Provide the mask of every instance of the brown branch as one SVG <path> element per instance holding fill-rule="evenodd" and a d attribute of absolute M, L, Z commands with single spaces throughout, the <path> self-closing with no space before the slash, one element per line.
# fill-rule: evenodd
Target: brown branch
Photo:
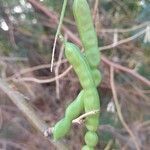
<path fill-rule="evenodd" d="M 34 126 L 36 128 L 42 133 L 44 133 L 44 132 L 48 127 L 36 114 L 36 113 L 30 105 L 28 101 L 24 99 L 24 96 L 18 92 L 13 90 L 14 89 L 11 89 L 7 83 L 0 79 L 0 89 L 2 89 L 2 91 L 8 95 L 8 96 L 12 101 L 25 115 Z"/>
<path fill-rule="evenodd" d="M 9 85 L 1 79 L 0 80 L 0 88 L 3 92 L 7 94 L 7 95 L 10 99 L 20 110 L 27 118 L 32 125 L 45 136 L 45 132 L 49 129 L 48 125 L 40 118 L 27 100 L 25 100 L 24 96 L 20 93 L 11 89 Z M 52 144 L 53 143 L 56 147 L 67 149 L 64 144 L 63 144 L 59 142 L 54 142 L 51 138 L 50 140 L 50 136 L 49 134 L 48 138 Z"/>
<path fill-rule="evenodd" d="M 136 72 L 135 71 L 123 66 L 113 62 L 107 59 L 107 58 L 103 56 L 102 59 L 103 62 L 108 65 L 114 67 L 114 68 L 119 70 L 130 74 L 141 81 L 142 82 L 147 85 L 150 86 L 150 81 L 142 76 Z"/>

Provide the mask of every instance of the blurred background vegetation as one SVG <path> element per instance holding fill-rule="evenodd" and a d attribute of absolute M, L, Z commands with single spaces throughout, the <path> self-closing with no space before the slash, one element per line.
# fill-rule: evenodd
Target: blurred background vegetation
<path fill-rule="evenodd" d="M 134 150 L 135 148 L 130 136 L 119 120 L 116 112 L 114 106 L 112 91 L 110 83 L 110 67 L 112 63 L 116 64 L 127 69 L 127 72 L 115 67 L 115 81 L 117 94 L 124 119 L 136 137 L 139 144 L 142 150 L 149 150 L 150 142 L 150 83 L 150 22 L 150 0 L 101 0 L 97 1 L 89 0 L 90 7 L 93 15 L 95 27 L 98 35 L 100 49 L 107 45 L 111 45 L 115 41 L 125 40 L 129 38 L 128 42 L 103 50 L 102 54 L 110 63 L 102 62 L 99 67 L 103 76 L 102 82 L 98 89 L 101 96 L 100 139 L 97 149 L 102 150 L 110 146 L 109 150 L 114 149 Z M 54 38 L 57 28 L 58 20 L 60 15 L 63 2 L 62 0 L 0 0 L 0 77 L 9 82 L 11 86 L 24 95 L 30 102 L 40 116 L 52 127 L 59 119 L 63 117 L 65 109 L 70 102 L 74 99 L 79 92 L 81 88 L 77 78 L 72 70 L 58 80 L 42 84 L 27 80 L 31 77 L 43 80 L 53 78 L 64 72 L 70 65 L 66 62 L 63 63 L 64 56 L 62 56 L 61 65 L 54 65 L 54 70 L 51 74 L 49 67 L 34 71 L 31 70 L 23 74 L 19 72 L 32 67 L 50 63 Z M 4 93 L 0 90 L 0 149 L 13 150 L 20 150 L 24 149 L 33 150 L 55 150 L 55 146 L 44 138 L 35 130 L 31 126 L 17 108 L 10 101 Z M 73 0 L 69 0 L 67 6 L 62 31 L 63 35 L 70 41 L 79 44 L 76 39 L 78 35 L 72 12 L 72 6 Z M 83 142 L 84 130 L 83 126 L 73 125 L 71 132 L 62 142 L 71 150 L 76 150 L 80 149 Z M 62 43 L 58 40 L 56 48 L 55 63 L 60 59 L 63 48 Z M 119 29 L 130 29 L 135 28 L 127 32 L 123 30 L 119 33 Z M 139 76 L 132 76 L 131 70 L 138 74 Z M 140 36 L 135 37 L 139 32 L 143 32 Z M 74 39 L 69 34 L 70 30 L 73 34 Z M 26 77 L 26 80 L 18 80 L 23 78 Z M 139 80 L 140 76 L 143 80 Z"/>

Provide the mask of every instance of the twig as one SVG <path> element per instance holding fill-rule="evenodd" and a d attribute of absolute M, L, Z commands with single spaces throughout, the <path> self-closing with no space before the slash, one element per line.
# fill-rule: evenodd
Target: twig
<path fill-rule="evenodd" d="M 126 143 L 130 149 L 135 149 L 135 147 L 133 143 L 130 139 L 131 138 L 127 138 L 129 137 L 121 134 L 119 129 L 117 129 L 110 125 L 100 125 L 99 129 L 100 131 L 100 133 L 106 133 L 104 132 L 109 133 L 114 137 L 114 138 L 123 143 Z"/>
<path fill-rule="evenodd" d="M 117 32 L 120 33 L 118 32 L 123 33 L 134 31 L 137 30 L 141 28 L 143 28 L 150 24 L 149 20 L 148 22 L 145 22 L 139 25 L 134 26 L 130 28 L 124 29 L 118 29 L 117 27 Z M 110 33 L 114 33 L 116 29 L 102 29 L 98 32 Z"/>
<path fill-rule="evenodd" d="M 64 47 L 64 45 L 61 46 L 63 47 L 61 47 L 58 60 L 55 71 L 55 76 L 57 79 L 56 80 L 56 96 L 58 100 L 60 97 L 59 84 L 59 79 L 56 77 L 58 77 L 59 73 L 59 68 L 61 64 L 61 60 L 63 55 Z"/>
<path fill-rule="evenodd" d="M 145 121 L 138 125 L 138 128 L 145 128 L 145 126 L 150 126 L 150 120 L 146 120 L 148 121 Z"/>
<path fill-rule="evenodd" d="M 55 50 L 58 37 L 59 33 L 60 35 L 60 30 L 62 25 L 64 16 L 67 3 L 68 0 L 64 0 L 62 9 L 60 19 L 57 30 L 54 41 L 52 52 L 51 66 L 50 70 L 51 68 L 51 73 L 52 71 L 54 59 Z"/>
<path fill-rule="evenodd" d="M 93 13 L 93 19 L 95 23 L 96 15 L 98 12 L 99 0 L 95 0 Z"/>
<path fill-rule="evenodd" d="M 72 123 L 76 123 L 81 124 L 85 118 L 89 116 L 94 115 L 100 112 L 100 110 L 95 110 L 88 112 L 80 116 L 72 121 Z"/>
<path fill-rule="evenodd" d="M 114 68 L 115 68 L 122 71 L 130 74 L 141 81 L 142 82 L 147 85 L 150 86 L 150 81 L 139 74 L 133 70 L 130 69 L 120 65 L 109 60 L 107 58 L 103 56 L 102 59 L 103 62 L 108 65 L 113 67 Z"/>
<path fill-rule="evenodd" d="M 7 64 L 4 62 L 0 60 L 0 66 L 2 66 L 1 73 L 1 77 L 5 79 L 6 78 L 6 74 Z"/>
<path fill-rule="evenodd" d="M 118 116 L 122 124 L 128 132 L 129 134 L 132 138 L 134 143 L 137 150 L 141 150 L 140 149 L 139 145 L 135 136 L 131 130 L 126 123 L 123 117 L 119 103 L 116 91 L 114 80 L 114 68 L 112 65 L 110 68 L 110 83 L 112 91 L 113 97 L 115 104 Z"/>
<path fill-rule="evenodd" d="M 72 66 L 69 66 L 64 72 L 56 77 L 49 79 L 42 79 L 44 80 L 40 79 L 39 79 L 32 77 L 16 78 L 18 79 L 13 78 L 12 80 L 15 82 L 20 82 L 24 81 L 33 82 L 40 83 L 41 84 L 48 83 L 56 81 L 56 80 L 61 78 L 68 74 L 68 73 L 72 68 Z"/>
<path fill-rule="evenodd" d="M 129 9 L 127 5 L 126 6 L 124 2 L 122 2 L 122 0 L 115 0 L 113 2 L 117 3 L 115 4 L 117 9 L 118 7 L 119 6 L 121 10 L 123 10 L 123 12 L 125 13 L 126 16 L 127 16 L 128 18 L 131 18 L 131 16 L 128 10 Z M 116 4 L 118 4 L 116 5 Z M 117 6 L 117 5 L 119 5 Z"/>
<path fill-rule="evenodd" d="M 6 78 L 7 81 L 12 80 L 14 78 L 16 78 L 24 74 L 38 70 L 48 68 L 50 68 L 50 64 L 44 64 L 36 66 L 35 66 L 23 69 L 9 77 Z M 62 59 L 60 63 L 62 63 L 60 64 L 67 62 L 67 61 L 65 58 L 63 61 Z M 58 62 L 54 63 L 54 66 L 58 64 L 56 63 Z"/>
<path fill-rule="evenodd" d="M 0 90 L 1 88 L 3 92 L 7 94 L 10 99 L 21 111 L 27 118 L 32 125 L 45 136 L 45 132 L 49 129 L 48 125 L 40 118 L 34 110 L 29 103 L 29 102 L 24 99 L 23 95 L 19 94 L 19 92 L 15 91 L 9 87 L 9 85 L 7 83 L 0 79 Z M 48 136 L 48 138 L 55 146 L 60 148 L 60 147 L 64 150 L 66 150 L 67 149 L 64 144 L 63 144 L 59 142 L 54 142 L 51 138 L 50 140 L 50 136 Z"/>
<path fill-rule="evenodd" d="M 129 42 L 137 38 L 143 34 L 145 33 L 146 29 L 143 29 L 143 30 L 130 37 L 119 41 L 114 45 L 114 43 L 112 44 L 100 47 L 99 46 L 100 51 L 102 51 L 110 49 L 118 46 L 119 45 Z M 118 30 L 117 31 L 118 33 Z"/>
<path fill-rule="evenodd" d="M 42 133 L 44 133 L 44 131 L 48 128 L 47 124 L 42 121 L 36 114 L 36 113 L 30 105 L 28 101 L 25 100 L 23 95 L 22 95 L 18 92 L 11 89 L 7 83 L 0 79 L 0 87 L 3 91 L 3 92 L 7 94 L 8 96 L 12 101 L 23 113 L 29 120 L 34 126 L 38 130 Z"/>
<path fill-rule="evenodd" d="M 99 19 L 99 0 L 95 0 L 93 14 L 93 18 L 92 16 L 93 19 L 93 23 L 94 21 L 96 33 L 99 33 L 99 29 L 100 31 L 101 25 Z"/>
<path fill-rule="evenodd" d="M 103 149 L 106 150 L 110 150 L 111 149 L 113 144 L 113 140 L 112 139 L 110 140 L 109 141 L 105 148 Z"/>
<path fill-rule="evenodd" d="M 3 119 L 2 108 L 0 106 L 0 131 L 2 129 L 3 123 Z"/>
<path fill-rule="evenodd" d="M 139 74 L 133 70 L 130 69 L 115 63 L 107 59 L 107 58 L 103 56 L 101 57 L 103 62 L 108 65 L 111 66 L 115 67 L 114 68 L 119 70 L 130 74 L 141 81 L 142 82 L 147 85 L 150 86 L 150 81 Z M 41 84 L 45 83 L 49 83 L 55 81 L 57 80 L 55 79 L 59 79 L 63 77 L 68 74 L 68 73 L 72 68 L 72 66 L 69 67 L 61 74 L 56 77 L 49 79 L 39 79 L 31 77 L 18 78 L 18 79 L 13 78 L 12 80 L 16 82 L 28 81 L 29 83 L 29 81 L 36 82 Z M 29 69 L 31 68 L 27 69 L 27 71 L 27 72 L 31 70 Z M 35 67 L 36 70 L 38 67 L 38 65 L 36 69 Z M 24 72 L 20 73 L 23 74 L 23 73 Z M 24 70 L 25 71 L 26 73 L 26 70 Z M 40 67 L 39 65 L 39 69 Z M 64 61 L 65 63 L 65 60 Z M 34 67 L 33 69 L 34 70 Z"/>
<path fill-rule="evenodd" d="M 0 60 L 7 61 L 27 61 L 28 59 L 24 57 L 12 57 L 0 56 Z"/>
<path fill-rule="evenodd" d="M 145 94 L 150 94 L 150 90 L 146 89 L 144 90 L 140 90 Z"/>

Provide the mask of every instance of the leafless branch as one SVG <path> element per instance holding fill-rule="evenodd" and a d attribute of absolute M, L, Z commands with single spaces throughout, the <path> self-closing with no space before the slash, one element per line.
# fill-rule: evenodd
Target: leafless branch
<path fill-rule="evenodd" d="M 110 68 L 110 83 L 112 91 L 113 97 L 115 104 L 118 116 L 122 124 L 128 132 L 129 134 L 132 138 L 134 143 L 137 150 L 140 150 L 140 147 L 138 142 L 137 139 L 134 134 L 128 126 L 125 121 L 122 114 L 118 99 L 115 86 L 114 79 L 114 69 L 112 65 Z"/>

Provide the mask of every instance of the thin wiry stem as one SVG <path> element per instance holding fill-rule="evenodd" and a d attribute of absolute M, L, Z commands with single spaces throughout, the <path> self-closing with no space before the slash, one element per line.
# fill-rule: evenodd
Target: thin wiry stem
<path fill-rule="evenodd" d="M 24 74 L 38 70 L 48 68 L 50 68 L 50 63 L 48 64 L 44 64 L 31 67 L 23 69 L 22 69 L 18 72 L 14 74 L 11 76 L 7 77 L 6 81 L 7 80 L 8 81 L 14 79 L 12 78 L 16 78 Z M 61 64 L 67 62 L 67 60 L 65 59 L 63 60 L 61 60 Z M 57 64 L 57 62 L 53 64 L 56 66 Z"/>
<path fill-rule="evenodd" d="M 93 12 L 93 17 L 92 17 L 94 21 L 96 19 L 96 15 L 98 12 L 99 0 L 95 0 Z"/>
<path fill-rule="evenodd" d="M 112 139 L 108 141 L 108 143 L 104 149 L 105 150 L 111 150 L 112 148 L 113 143 L 113 139 Z"/>
<path fill-rule="evenodd" d="M 62 9 L 60 19 L 56 33 L 54 41 L 52 53 L 51 66 L 51 73 L 52 71 L 54 59 L 55 50 L 58 37 L 60 33 L 60 30 L 62 25 L 65 12 L 67 3 L 67 0 L 64 0 Z"/>
<path fill-rule="evenodd" d="M 150 86 L 150 81 L 136 72 L 136 71 L 123 66 L 113 62 L 109 60 L 105 57 L 103 55 L 102 60 L 103 62 L 108 65 L 113 67 L 114 68 L 119 70 L 123 72 L 129 73 L 130 74 L 134 77 L 142 82 L 147 85 Z"/>
<path fill-rule="evenodd" d="M 49 79 L 38 79 L 33 77 L 29 77 L 17 78 L 18 79 L 15 78 L 11 79 L 15 82 L 19 82 L 26 81 L 31 82 L 29 81 L 39 83 L 41 84 L 48 83 L 56 81 L 56 80 L 61 78 L 68 74 L 68 73 L 72 68 L 72 66 L 69 66 L 64 72 L 56 77 Z"/>
<path fill-rule="evenodd" d="M 76 123 L 81 124 L 85 118 L 89 116 L 94 115 L 100 112 L 100 110 L 95 110 L 88 112 L 80 116 L 72 121 L 72 123 Z"/>
<path fill-rule="evenodd" d="M 132 75 L 134 77 L 142 82 L 146 85 L 150 86 L 150 81 L 136 72 L 135 71 L 123 66 L 113 62 L 107 59 L 107 58 L 103 56 L 101 57 L 103 62 L 108 65 L 111 66 L 115 67 L 114 68 L 123 72 L 125 72 Z M 21 78 L 21 77 L 17 79 L 15 78 L 10 78 L 15 82 L 19 82 L 26 81 L 30 82 L 29 81 L 38 83 L 42 84 L 44 83 L 48 83 L 56 81 L 56 79 L 59 79 L 63 77 L 68 74 L 68 73 L 72 68 L 72 66 L 68 67 L 62 74 L 60 74 L 56 77 L 49 79 L 39 79 L 31 77 L 27 77 Z"/>
<path fill-rule="evenodd" d="M 143 30 L 130 37 L 119 41 L 114 45 L 114 43 L 112 43 L 112 44 L 100 47 L 99 48 L 100 51 L 102 51 L 110 49 L 122 44 L 129 42 L 139 37 L 145 33 L 146 31 L 146 29 L 143 29 Z M 117 31 L 118 33 L 118 30 Z"/>
<path fill-rule="evenodd" d="M 122 29 L 117 28 L 117 32 L 120 33 L 124 33 L 134 31 L 145 27 L 149 25 L 150 24 L 149 20 L 148 22 L 145 22 L 139 25 L 136 25 L 130 28 Z M 102 29 L 98 32 L 110 33 L 114 33 L 116 29 Z"/>
<path fill-rule="evenodd" d="M 117 95 L 115 86 L 114 77 L 114 68 L 112 65 L 110 68 L 110 83 L 112 91 L 113 97 L 117 112 L 119 118 L 122 124 L 128 132 L 129 134 L 132 138 L 134 143 L 137 150 L 140 150 L 139 143 L 138 145 L 137 139 L 131 130 L 126 123 L 123 117 L 120 106 Z"/>
<path fill-rule="evenodd" d="M 0 60 L 5 61 L 16 61 L 14 62 L 19 61 L 25 61 L 25 62 L 29 60 L 25 57 L 12 57 L 0 56 Z"/>
<path fill-rule="evenodd" d="M 57 78 L 56 82 L 56 96 L 58 100 L 60 97 L 59 84 L 59 79 L 56 77 L 58 77 L 59 73 L 59 68 L 61 64 L 61 60 L 63 55 L 64 49 L 64 45 L 61 46 L 63 47 L 61 47 L 58 60 L 55 71 L 55 77 Z"/>

